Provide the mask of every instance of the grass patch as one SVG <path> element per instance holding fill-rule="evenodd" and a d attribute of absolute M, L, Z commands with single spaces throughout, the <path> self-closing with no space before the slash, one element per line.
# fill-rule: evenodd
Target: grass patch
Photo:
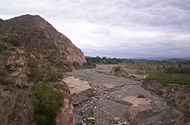
<path fill-rule="evenodd" d="M 162 72 L 152 72 L 154 73 L 150 73 L 146 79 L 147 80 L 156 80 L 160 82 L 160 83 L 164 85 L 173 84 L 186 85 L 190 86 L 190 75 L 188 74 L 174 74 Z"/>
<path fill-rule="evenodd" d="M 59 90 L 54 88 L 51 84 L 47 83 L 48 84 L 43 83 L 39 83 L 33 90 L 32 100 L 34 109 L 34 118 L 36 122 L 37 125 L 55 125 L 56 123 L 55 118 L 56 120 L 56 116 L 60 109 L 60 108 L 63 104 L 64 96 L 63 98 L 63 93 Z"/>

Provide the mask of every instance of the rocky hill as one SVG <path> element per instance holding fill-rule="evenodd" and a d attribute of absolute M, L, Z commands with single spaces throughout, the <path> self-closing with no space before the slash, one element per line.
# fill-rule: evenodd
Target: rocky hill
<path fill-rule="evenodd" d="M 0 25 L 0 31 L 1 35 L 3 35 L 5 40 L 7 36 L 9 40 L 14 38 L 15 42 L 17 39 L 20 45 L 21 44 L 26 50 L 31 51 L 35 51 L 41 53 L 37 56 L 46 56 L 52 54 L 56 54 L 60 55 L 55 57 L 58 58 L 66 58 L 67 61 L 72 62 L 77 62 L 81 63 L 85 62 L 85 58 L 81 50 L 74 45 L 67 37 L 60 33 L 50 24 L 42 18 L 39 16 L 24 15 L 24 16 L 17 17 L 9 20 L 2 21 Z M 48 52 L 48 53 L 45 52 L 49 51 Z"/>
<path fill-rule="evenodd" d="M 68 124 L 66 125 L 72 124 L 73 115 L 73 111 L 72 104 L 70 98 L 70 94 L 67 85 L 62 81 L 63 73 L 66 71 L 71 71 L 73 68 L 73 63 L 83 64 L 86 61 L 84 55 L 81 50 L 74 45 L 67 37 L 60 33 L 50 24 L 45 20 L 39 16 L 28 15 L 24 15 L 7 20 L 0 20 L 0 121 L 1 125 L 35 125 L 36 123 L 34 117 L 32 101 L 32 93 L 34 88 L 41 82 L 45 83 L 49 83 L 55 88 L 59 87 L 64 96 L 64 103 L 58 115 L 57 113 L 57 118 L 56 122 L 61 125 Z"/>

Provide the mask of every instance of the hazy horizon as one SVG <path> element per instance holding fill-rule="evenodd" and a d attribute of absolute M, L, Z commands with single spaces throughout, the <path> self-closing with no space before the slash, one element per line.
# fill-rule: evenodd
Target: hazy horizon
<path fill-rule="evenodd" d="M 15 0 L 10 2 L 9 0 L 1 0 L 0 9 L 0 18 L 4 20 L 12 18 L 16 16 L 27 14 L 38 15 L 44 18 L 50 23 L 59 31 L 65 35 L 78 47 L 83 51 L 86 56 L 93 56 L 127 58 L 164 57 L 181 58 L 190 56 L 190 4 L 189 0 L 105 0 L 101 1 L 93 0 L 44 0 L 40 1 L 36 0 Z"/>

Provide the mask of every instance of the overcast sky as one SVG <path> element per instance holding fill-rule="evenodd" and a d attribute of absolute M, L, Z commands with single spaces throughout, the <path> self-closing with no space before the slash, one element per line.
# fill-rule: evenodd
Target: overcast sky
<path fill-rule="evenodd" d="M 30 14 L 39 15 L 44 18 L 54 26 L 59 31 L 67 36 L 77 47 L 81 48 L 85 55 L 90 56 L 124 57 L 128 58 L 135 57 L 183 57 L 190 56 L 190 0 L 0 0 L 0 18 L 6 19 L 25 14 Z"/>

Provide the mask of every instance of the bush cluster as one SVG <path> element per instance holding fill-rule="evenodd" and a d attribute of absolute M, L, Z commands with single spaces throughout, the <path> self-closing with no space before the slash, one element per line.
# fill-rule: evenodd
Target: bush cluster
<path fill-rule="evenodd" d="M 59 111 L 61 106 L 63 105 L 63 101 L 64 99 L 63 94 L 59 89 L 55 89 L 50 83 L 38 83 L 33 90 L 32 99 L 33 106 L 34 112 L 34 118 L 36 122 L 37 125 L 55 125 L 56 123 L 56 116 Z"/>
<path fill-rule="evenodd" d="M 174 73 L 177 74 L 175 73 L 186 74 L 190 74 L 190 68 L 186 67 L 176 68 L 178 67 L 170 67 L 166 69 L 166 72 L 169 73 Z"/>
<path fill-rule="evenodd" d="M 5 44 L 1 43 L 0 44 L 0 53 L 3 51 L 8 49 L 8 48 Z"/>
<path fill-rule="evenodd" d="M 62 78 L 63 78 L 63 73 L 61 71 L 57 71 L 52 70 L 48 71 L 47 70 L 46 76 L 48 81 L 56 81 Z"/>
<path fill-rule="evenodd" d="M 73 65 L 75 69 L 79 69 L 80 68 L 80 64 L 77 62 L 73 62 L 72 65 Z"/>
<path fill-rule="evenodd" d="M 2 67 L 0 67 L 0 83 L 4 85 L 9 85 L 13 83 L 13 80 L 9 73 Z"/>
<path fill-rule="evenodd" d="M 82 67 L 85 68 L 95 68 L 96 66 L 96 64 L 90 61 L 88 61 L 84 63 Z"/>
<path fill-rule="evenodd" d="M 20 47 L 22 44 L 20 40 L 15 36 L 9 36 L 5 41 L 13 45 L 13 46 Z"/>
<path fill-rule="evenodd" d="M 43 80 L 48 81 L 56 81 L 62 78 L 63 78 L 63 71 L 57 69 L 53 66 L 49 65 L 47 66 L 41 65 L 41 63 L 37 61 L 30 59 L 28 62 L 30 72 L 29 77 L 32 79 L 30 80 L 39 81 Z"/>
<path fill-rule="evenodd" d="M 119 67 L 115 67 L 114 69 L 114 72 L 118 72 L 122 70 L 122 68 L 118 66 Z"/>
<path fill-rule="evenodd" d="M 28 61 L 29 70 L 30 72 L 29 77 L 32 79 L 38 80 L 42 80 L 43 76 L 44 76 L 43 71 L 41 67 L 37 61 L 31 59 L 29 60 Z"/>

